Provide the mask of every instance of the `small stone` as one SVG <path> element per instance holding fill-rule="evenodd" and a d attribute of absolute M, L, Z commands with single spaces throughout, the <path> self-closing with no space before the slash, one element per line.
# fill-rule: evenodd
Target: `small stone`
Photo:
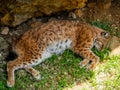
<path fill-rule="evenodd" d="M 4 56 L 3 52 L 0 52 L 0 64 L 6 64 L 6 61 L 4 60 L 5 58 L 5 54 Z"/>
<path fill-rule="evenodd" d="M 5 40 L 4 38 L 0 37 L 0 51 L 3 50 L 7 49 L 8 48 L 8 44 Z"/>
<path fill-rule="evenodd" d="M 28 19 L 32 17 L 32 15 L 28 13 L 24 14 L 25 15 L 21 14 L 15 14 L 14 17 L 14 21 L 12 23 L 13 26 L 19 25 L 20 24 Z"/>
<path fill-rule="evenodd" d="M 0 57 L 2 57 L 2 54 L 0 52 Z"/>
<path fill-rule="evenodd" d="M 4 61 L 2 61 L 2 64 L 6 64 L 6 62 Z"/>
<path fill-rule="evenodd" d="M 0 63 L 2 63 L 2 61 L 3 57 L 1 53 L 0 54 Z"/>
<path fill-rule="evenodd" d="M 83 16 L 83 11 L 82 13 L 81 9 L 76 9 L 74 12 L 77 18 L 79 18 Z"/>
<path fill-rule="evenodd" d="M 120 41 L 118 37 L 114 36 L 115 37 L 112 37 L 109 48 L 110 48 L 111 51 L 115 49 L 116 47 L 120 46 L 120 42 L 118 41 Z"/>
<path fill-rule="evenodd" d="M 76 19 L 77 18 L 74 12 L 70 12 L 68 16 L 69 17 L 73 17 L 71 18 Z"/>
<path fill-rule="evenodd" d="M 4 72 L 5 71 L 1 68 L 0 67 L 0 72 Z"/>
<path fill-rule="evenodd" d="M 111 41 L 110 43 L 110 47 L 109 45 L 110 51 L 111 49 L 110 55 L 119 55 L 120 53 L 120 44 L 119 40 L 120 40 L 119 38 L 114 36 Z"/>
<path fill-rule="evenodd" d="M 6 35 L 9 33 L 9 28 L 7 27 L 2 27 L 1 30 L 1 34 Z"/>

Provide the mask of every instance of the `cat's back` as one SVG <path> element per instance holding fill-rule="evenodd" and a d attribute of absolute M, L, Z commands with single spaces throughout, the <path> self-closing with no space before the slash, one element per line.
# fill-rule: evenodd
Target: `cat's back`
<path fill-rule="evenodd" d="M 61 39 L 71 36 L 73 36 L 75 32 L 75 27 L 76 23 L 74 21 L 62 20 L 55 20 L 57 21 L 53 20 L 55 21 L 50 21 L 44 24 L 43 24 L 40 26 L 26 32 L 22 37 L 22 39 L 35 39 L 37 42 L 37 40 L 40 41 L 44 41 L 42 40 L 50 38 L 52 40 L 53 39 L 58 40 L 56 39 Z"/>
<path fill-rule="evenodd" d="M 30 30 L 29 30 L 22 35 L 19 39 L 18 41 L 17 39 L 16 47 L 21 47 L 21 46 L 23 47 L 31 45 L 36 43 L 36 45 L 40 46 L 44 45 L 45 46 L 48 44 L 55 42 L 53 41 L 63 40 L 67 38 L 72 38 L 70 39 L 74 38 L 75 35 L 76 23 L 75 21 L 61 20 L 53 20 L 55 21 L 50 21 L 41 25 L 41 26 L 34 28 Z"/>

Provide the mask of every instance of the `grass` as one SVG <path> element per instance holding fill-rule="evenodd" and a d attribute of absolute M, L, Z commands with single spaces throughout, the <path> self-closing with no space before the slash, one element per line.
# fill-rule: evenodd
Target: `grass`
<path fill-rule="evenodd" d="M 107 60 L 102 62 L 102 64 L 99 64 L 99 66 L 95 73 L 95 77 L 92 79 L 92 83 L 94 83 L 93 87 L 97 87 L 95 88 L 101 87 L 102 89 L 100 90 L 120 90 L 120 85 L 119 87 L 120 81 L 120 59 L 119 61 L 120 57 L 120 56 L 111 56 L 113 57 L 108 57 Z M 97 90 L 99 90 L 98 88 Z"/>
<path fill-rule="evenodd" d="M 4 88 L 4 90 L 6 89 L 11 90 L 19 89 L 23 89 L 23 90 L 27 88 L 28 89 L 35 88 L 36 90 L 40 89 L 38 90 L 61 90 L 65 87 L 69 86 L 75 83 L 76 82 L 82 82 L 86 80 L 88 80 L 95 74 L 91 71 L 85 70 L 85 68 L 80 68 L 79 64 L 82 59 L 79 57 L 75 55 L 74 54 L 74 53 L 68 50 L 66 50 L 62 55 L 58 57 L 58 56 L 55 55 L 53 56 L 48 60 L 47 60 L 43 63 L 42 64 L 35 67 L 36 70 L 40 70 L 40 75 L 41 73 L 42 79 L 39 81 L 35 80 L 30 74 L 28 74 L 23 70 L 16 71 L 15 76 L 16 74 L 16 83 L 14 87 L 12 88 L 7 88 L 6 85 L 6 79 L 1 81 L 5 82 L 3 83 L 1 82 L 0 89 Z M 5 76 L 4 78 L 6 78 Z"/>
<path fill-rule="evenodd" d="M 79 65 L 80 61 L 83 59 L 67 49 L 62 55 L 58 56 L 55 55 L 41 64 L 33 68 L 40 71 L 41 77 L 42 77 L 40 81 L 36 80 L 29 74 L 23 70 L 20 70 L 16 71 L 15 75 L 16 77 L 16 83 L 14 87 L 10 88 L 9 89 L 6 85 L 6 80 L 7 76 L 6 72 L 1 72 L 0 77 L 0 90 L 40 90 L 62 90 L 66 88 L 67 87 L 72 87 L 77 84 L 78 85 L 85 82 L 90 82 L 81 90 L 98 90 L 101 88 L 102 88 L 101 90 L 119 90 L 120 88 L 119 84 L 120 82 L 120 65 L 119 56 L 110 57 L 108 54 L 109 54 L 109 50 L 107 49 L 103 50 L 105 51 L 100 52 L 94 49 L 93 50 L 101 59 L 101 64 L 98 65 L 97 70 L 93 71 L 86 70 L 85 68 L 81 68 Z M 109 31 L 110 29 L 109 24 L 107 23 L 102 23 L 98 21 L 91 22 L 92 26 L 93 24 L 95 25 Z M 5 65 L 1 65 L 0 68 L 2 68 L 6 69 L 6 67 Z M 86 86 L 88 86 L 91 88 L 86 88 Z"/>
<path fill-rule="evenodd" d="M 111 23 L 107 21 L 101 22 L 103 21 L 91 21 L 90 24 L 93 25 L 94 25 L 107 31 L 112 32 L 111 26 L 110 28 Z"/>

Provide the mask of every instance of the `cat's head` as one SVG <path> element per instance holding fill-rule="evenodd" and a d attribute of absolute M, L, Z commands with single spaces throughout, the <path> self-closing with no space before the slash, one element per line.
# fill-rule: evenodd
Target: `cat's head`
<path fill-rule="evenodd" d="M 100 35 L 95 39 L 94 44 L 95 48 L 96 48 L 101 51 L 105 49 L 105 48 L 109 48 L 109 44 L 111 39 L 111 37 L 110 33 L 106 31 L 104 31 L 100 32 Z"/>

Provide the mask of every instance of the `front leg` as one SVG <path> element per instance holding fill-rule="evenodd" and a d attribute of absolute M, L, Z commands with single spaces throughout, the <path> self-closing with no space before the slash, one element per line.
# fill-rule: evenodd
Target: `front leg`
<path fill-rule="evenodd" d="M 40 80 L 41 76 L 39 75 L 39 71 L 38 71 L 31 67 L 25 67 L 24 69 L 31 74 L 32 74 L 35 79 Z"/>
<path fill-rule="evenodd" d="M 98 63 L 99 61 L 99 57 L 97 56 L 88 48 L 81 47 L 80 49 L 80 47 L 76 47 L 73 49 L 73 53 L 74 52 L 83 57 L 84 59 L 81 63 L 82 66 L 87 66 L 85 65 L 89 64 L 90 61 L 91 63 L 88 68 L 90 69 L 94 69 Z"/>

